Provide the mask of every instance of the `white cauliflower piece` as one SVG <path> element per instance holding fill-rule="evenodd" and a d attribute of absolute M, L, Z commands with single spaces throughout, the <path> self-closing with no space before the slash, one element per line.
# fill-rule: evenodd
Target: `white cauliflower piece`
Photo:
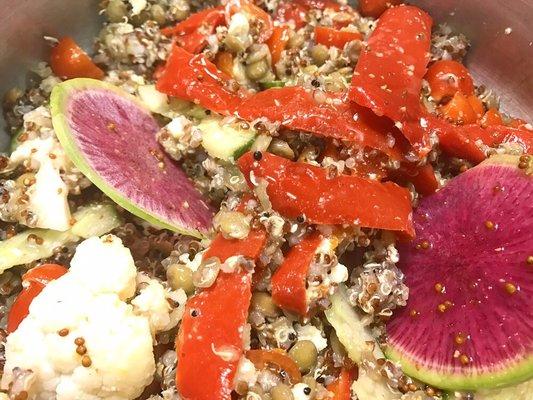
<path fill-rule="evenodd" d="M 8 336 L 5 347 L 6 361 L 1 383 L 2 389 L 8 389 L 13 379 L 13 369 L 33 370 L 37 378 L 28 390 L 29 400 L 93 400 L 102 399 L 125 400 L 136 399 L 153 379 L 155 364 L 152 345 L 153 340 L 148 319 L 133 312 L 133 307 L 123 301 L 134 294 L 136 270 L 130 253 L 115 236 L 109 235 L 100 239 L 92 237 L 79 245 L 68 273 L 47 285 L 30 306 L 30 313 L 22 322 L 16 331 Z M 83 348 L 75 344 L 75 338 L 83 338 Z"/>
<path fill-rule="evenodd" d="M 139 295 L 134 298 L 131 303 L 134 307 L 135 314 L 145 316 L 149 321 L 152 332 L 153 333 L 166 330 L 171 322 L 170 314 L 171 310 L 171 307 L 167 299 L 167 292 L 161 283 L 153 279 L 148 282 L 148 285 L 141 290 Z"/>

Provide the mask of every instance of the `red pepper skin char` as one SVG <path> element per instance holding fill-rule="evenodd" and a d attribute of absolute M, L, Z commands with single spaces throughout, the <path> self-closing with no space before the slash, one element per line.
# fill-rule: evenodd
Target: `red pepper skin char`
<path fill-rule="evenodd" d="M 426 73 L 429 60 L 432 18 L 418 7 L 401 5 L 386 10 L 380 18 L 374 31 L 368 40 L 367 47 L 363 51 L 356 66 L 349 95 L 351 100 L 374 111 L 379 116 L 385 115 L 397 123 L 401 131 L 421 156 L 430 152 L 429 132 L 422 125 L 420 120 L 423 115 L 420 99 L 422 80 Z"/>
<path fill-rule="evenodd" d="M 343 175 L 329 178 L 325 169 L 307 164 L 295 162 L 265 152 L 259 162 L 255 160 L 252 153 L 246 153 L 237 162 L 250 186 L 254 186 L 252 180 L 263 178 L 268 182 L 267 193 L 274 209 L 286 217 L 295 218 L 304 214 L 308 222 L 315 224 L 357 224 L 361 226 L 402 232 L 414 238 L 410 195 L 408 190 L 390 182 L 383 183 L 366 179 L 356 176 Z"/>
<path fill-rule="evenodd" d="M 315 254 L 323 239 L 318 233 L 314 233 L 304 238 L 299 244 L 291 248 L 286 256 L 284 261 L 272 276 L 272 297 L 274 302 L 280 307 L 284 309 L 295 313 L 301 316 L 307 315 L 309 307 L 306 296 L 306 282 L 310 266 L 314 258 Z"/>

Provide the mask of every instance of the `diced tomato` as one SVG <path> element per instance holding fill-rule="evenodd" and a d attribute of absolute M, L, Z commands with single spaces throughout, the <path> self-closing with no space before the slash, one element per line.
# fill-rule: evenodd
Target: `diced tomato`
<path fill-rule="evenodd" d="M 490 108 L 490 109 L 486 111 L 480 122 L 482 127 L 485 128 L 489 126 L 500 125 L 504 125 L 501 115 L 498 110 L 494 108 Z"/>
<path fill-rule="evenodd" d="M 370 17 L 377 18 L 390 7 L 402 3 L 402 0 L 359 0 L 359 10 L 361 14 L 366 17 Z"/>
<path fill-rule="evenodd" d="M 195 54 L 200 52 L 208 45 L 207 37 L 215 32 L 217 26 L 223 25 L 225 21 L 224 7 L 217 7 L 215 8 L 208 8 L 192 15 L 183 21 L 180 22 L 173 27 L 165 28 L 161 30 L 162 34 L 168 36 L 175 36 L 176 43 L 181 47 L 191 53 Z"/>
<path fill-rule="evenodd" d="M 168 95 L 195 102 L 212 111 L 225 115 L 230 115 L 236 111 L 241 101 L 240 95 L 245 94 L 248 92 L 240 93 L 230 90 L 228 83 L 229 77 L 217 69 L 218 68 L 202 54 L 194 55 L 174 44 L 166 65 L 156 85 L 157 90 Z"/>
<path fill-rule="evenodd" d="M 325 169 L 307 164 L 294 162 L 265 152 L 260 161 L 255 161 L 252 153 L 247 153 L 238 160 L 238 165 L 248 181 L 249 185 L 254 186 L 249 175 L 252 171 L 254 181 L 261 178 L 267 181 L 267 193 L 274 209 L 286 217 L 293 218 L 304 215 L 311 224 L 357 224 L 361 226 L 404 232 L 414 237 L 411 215 L 412 209 L 408 190 L 400 187 L 391 182 L 383 183 L 354 176 L 345 175 L 330 177 Z"/>
<path fill-rule="evenodd" d="M 233 56 L 230 52 L 220 51 L 222 52 L 218 52 L 215 58 L 215 64 L 219 70 L 225 74 L 229 77 L 233 77 Z"/>
<path fill-rule="evenodd" d="M 316 252 L 322 241 L 322 237 L 316 233 L 306 237 L 298 244 L 291 248 L 286 256 L 284 261 L 281 265 L 274 273 L 272 277 L 272 299 L 278 306 L 286 310 L 296 313 L 301 316 L 307 315 L 309 308 L 306 295 L 306 282 L 310 266 L 314 258 Z"/>
<path fill-rule="evenodd" d="M 327 386 L 327 390 L 333 393 L 333 397 L 332 400 L 350 400 L 351 396 L 350 389 L 352 384 L 355 379 L 356 374 L 356 370 L 350 370 L 343 368 L 337 380 L 336 380 Z"/>
<path fill-rule="evenodd" d="M 233 239 L 225 239 L 222 235 L 218 235 L 213 241 L 211 245 L 204 255 L 204 258 L 218 257 L 222 263 L 227 259 L 234 256 L 241 255 L 248 258 L 257 259 L 265 245 L 267 237 L 265 231 L 261 229 L 252 230 L 247 238 L 243 240 Z"/>
<path fill-rule="evenodd" d="M 412 183 L 418 193 L 426 196 L 435 192 L 439 186 L 433 167 L 429 164 L 421 166 L 403 162 L 398 170 L 389 172 L 390 177 L 402 184 Z"/>
<path fill-rule="evenodd" d="M 317 26 L 315 29 L 315 39 L 316 43 L 331 47 L 333 46 L 338 48 L 343 49 L 346 44 L 352 41 L 362 39 L 361 33 L 352 31 L 342 30 L 321 26 Z"/>
<path fill-rule="evenodd" d="M 474 95 L 474 85 L 473 80 L 467 68 L 459 62 L 451 60 L 438 60 L 429 67 L 425 77 L 429 84 L 431 92 L 431 96 L 438 102 L 446 98 L 452 98 L 458 91 L 466 96 Z"/>
<path fill-rule="evenodd" d="M 447 103 L 439 108 L 440 113 L 449 121 L 459 125 L 467 124 L 471 124 L 476 122 L 477 118 L 477 112 L 473 109 L 472 104 L 468 97 L 460 92 L 456 92 L 452 99 Z"/>
<path fill-rule="evenodd" d="M 186 399 L 203 400 L 230 400 L 233 387 L 233 381 L 239 361 L 244 354 L 243 337 L 251 296 L 251 273 L 244 272 L 227 273 L 221 272 L 213 285 L 191 298 L 187 303 L 177 339 L 176 347 L 178 360 L 176 375 L 176 385 L 181 396 Z"/>
<path fill-rule="evenodd" d="M 330 93 L 325 93 L 321 91 L 308 91 L 301 87 L 285 87 L 262 91 L 245 100 L 238 109 L 238 113 L 241 118 L 251 121 L 261 117 L 265 117 L 272 122 L 278 122 L 289 129 L 306 131 L 319 135 L 348 141 L 361 148 L 368 147 L 379 150 L 393 158 L 397 159 L 401 157 L 399 150 L 390 144 L 388 137 L 390 131 L 382 130 L 387 126 L 368 110 L 349 103 L 345 98 L 344 94 Z M 391 125 L 391 130 L 395 128 Z"/>
<path fill-rule="evenodd" d="M 272 65 L 276 65 L 280 59 L 283 51 L 284 51 L 286 46 L 289 39 L 289 28 L 285 25 L 274 27 L 272 35 L 267 42 L 268 47 L 269 47 L 272 59 Z"/>
<path fill-rule="evenodd" d="M 429 59 L 432 20 L 424 11 L 412 6 L 400 6 L 389 9 L 382 15 L 368 41 L 368 45 L 362 53 L 356 66 L 350 92 L 350 99 L 363 106 L 370 108 L 378 115 L 384 115 L 396 122 L 405 136 L 420 155 L 425 155 L 431 148 L 428 130 L 422 126 L 420 118 L 424 115 L 419 99 L 422 82 Z"/>
<path fill-rule="evenodd" d="M 279 5 L 274 15 L 274 20 L 281 23 L 294 24 L 294 28 L 297 30 L 305 26 L 306 22 L 307 7 L 293 2 L 283 2 L 279 4 Z"/>
<path fill-rule="evenodd" d="M 272 366 L 285 372 L 292 384 L 300 383 L 302 379 L 300 371 L 295 361 L 287 355 L 285 351 L 281 349 L 275 349 L 265 350 L 260 349 L 256 350 L 250 350 L 246 352 L 246 356 L 254 365 L 257 369 L 263 369 L 269 366 Z"/>
<path fill-rule="evenodd" d="M 23 289 L 14 302 L 8 314 L 7 329 L 8 333 L 14 332 L 23 320 L 29 313 L 29 308 L 35 297 L 37 297 L 48 283 L 64 275 L 69 270 L 61 265 L 53 264 L 45 264 L 31 269 L 22 277 Z"/>
<path fill-rule="evenodd" d="M 105 74 L 77 44 L 71 37 L 63 37 L 51 51 L 50 65 L 54 74 L 63 79 L 84 78 L 102 79 Z"/>
<path fill-rule="evenodd" d="M 247 0 L 228 0 L 225 7 L 226 11 L 226 19 L 229 24 L 231 16 L 238 12 L 244 12 L 249 19 L 254 19 L 258 25 L 259 23 L 259 32 L 258 43 L 264 43 L 271 37 L 274 27 L 273 22 L 269 14 L 261 8 L 254 4 L 253 1 Z"/>

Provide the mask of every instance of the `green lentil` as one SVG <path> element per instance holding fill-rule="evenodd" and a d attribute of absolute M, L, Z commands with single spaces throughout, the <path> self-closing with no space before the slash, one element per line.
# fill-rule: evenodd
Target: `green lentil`
<path fill-rule="evenodd" d="M 121 0 L 110 0 L 106 8 L 106 15 L 110 22 L 115 23 L 122 22 L 123 18 L 127 15 L 127 7 L 125 3 Z"/>
<path fill-rule="evenodd" d="M 269 67 L 267 61 L 263 59 L 263 60 L 258 61 L 253 63 L 246 66 L 246 75 L 247 75 L 249 79 L 256 81 L 262 78 L 268 73 Z"/>
<path fill-rule="evenodd" d="M 278 307 L 274 303 L 270 294 L 263 292 L 255 292 L 252 296 L 251 305 L 253 310 L 258 311 L 268 317 L 274 317 L 278 316 L 280 311 Z"/>
<path fill-rule="evenodd" d="M 195 289 L 193 282 L 193 274 L 192 270 L 184 265 L 177 264 L 173 264 L 168 267 L 166 272 L 168 281 L 173 290 L 182 289 L 188 294 L 192 294 Z"/>
<path fill-rule="evenodd" d="M 278 384 L 271 390 L 271 394 L 272 400 L 292 400 L 295 398 L 294 397 L 291 390 L 289 386 L 285 384 Z"/>
<path fill-rule="evenodd" d="M 298 340 L 289 351 L 289 356 L 295 361 L 299 368 L 303 372 L 307 372 L 315 366 L 317 362 L 318 352 L 315 346 L 312 341 L 306 340 Z"/>

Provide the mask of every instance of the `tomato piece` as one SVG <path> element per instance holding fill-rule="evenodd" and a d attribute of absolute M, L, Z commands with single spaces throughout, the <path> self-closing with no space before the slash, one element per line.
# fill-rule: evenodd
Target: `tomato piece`
<path fill-rule="evenodd" d="M 254 365 L 257 369 L 263 369 L 269 366 L 273 366 L 284 371 L 289 378 L 291 384 L 295 384 L 301 382 L 302 378 L 299 368 L 293 359 L 287 355 L 285 351 L 281 349 L 262 350 L 262 349 L 246 351 L 246 356 Z"/>
<path fill-rule="evenodd" d="M 227 22 L 229 23 L 232 15 L 239 12 L 243 12 L 251 19 L 255 20 L 259 27 L 258 43 L 264 43 L 269 39 L 272 34 L 274 26 L 272 19 L 268 13 L 253 3 L 253 1 L 247 0 L 229 0 L 226 4 L 225 9 Z"/>
<path fill-rule="evenodd" d="M 464 95 L 460 92 L 456 92 L 452 99 L 448 103 L 444 105 L 439 107 L 440 113 L 449 121 L 461 125 L 466 124 L 470 124 L 476 122 L 477 118 L 477 114 L 472 107 L 471 103 L 468 97 Z"/>
<path fill-rule="evenodd" d="M 394 127 L 385 123 L 368 110 L 345 101 L 345 94 L 331 93 L 325 93 L 321 91 L 309 91 L 301 87 L 285 87 L 266 90 L 258 93 L 245 100 L 238 109 L 238 113 L 241 118 L 251 121 L 261 117 L 265 117 L 272 122 L 278 122 L 291 130 L 301 130 L 319 135 L 348 141 L 361 148 L 368 147 L 379 150 L 395 159 L 401 158 L 400 151 L 389 143 L 388 134 Z M 387 125 L 391 130 L 385 130 Z"/>
<path fill-rule="evenodd" d="M 389 8 L 395 5 L 402 3 L 402 0 L 359 0 L 359 10 L 361 14 L 366 17 L 370 17 L 377 18 L 384 12 Z"/>
<path fill-rule="evenodd" d="M 298 315 L 305 316 L 309 310 L 306 293 L 306 282 L 310 266 L 314 258 L 316 252 L 322 241 L 322 237 L 319 234 L 315 233 L 304 238 L 301 242 L 290 249 L 286 256 L 284 261 L 274 273 L 272 277 L 272 299 L 278 306 L 286 310 L 297 313 Z"/>
<path fill-rule="evenodd" d="M 74 40 L 70 37 L 63 37 L 51 51 L 50 64 L 51 68 L 55 75 L 63 79 L 84 78 L 103 79 L 104 73 L 91 59 L 84 50 L 80 48 Z"/>
<path fill-rule="evenodd" d="M 401 163 L 399 170 L 389 172 L 390 177 L 405 186 L 409 182 L 413 184 L 417 192 L 425 196 L 432 194 L 440 187 L 433 168 L 430 164 L 423 165 L 421 166 L 410 163 L 405 163 Z"/>
<path fill-rule="evenodd" d="M 220 51 L 222 52 L 218 52 L 215 58 L 215 64 L 218 69 L 229 77 L 233 77 L 233 63 L 234 61 L 233 56 L 230 52 Z"/>
<path fill-rule="evenodd" d="M 195 102 L 212 111 L 225 115 L 229 115 L 235 112 L 241 101 L 242 92 L 232 91 L 227 82 L 231 79 L 222 72 L 202 54 L 194 55 L 179 47 L 174 45 L 166 64 L 165 68 L 156 84 L 157 90 L 168 95 Z"/>
<path fill-rule="evenodd" d="M 33 268 L 23 275 L 22 279 L 23 285 L 23 289 L 14 302 L 8 314 L 7 327 L 7 332 L 11 333 L 15 331 L 23 320 L 29 313 L 29 308 L 35 297 L 37 297 L 49 282 L 59 278 L 69 270 L 61 265 L 53 264 L 45 264 L 40 266 Z"/>
<path fill-rule="evenodd" d="M 330 47 L 334 46 L 342 50 L 346 44 L 352 41 L 362 39 L 361 33 L 357 32 L 350 31 L 344 30 L 340 30 L 328 27 L 321 26 L 317 26 L 315 29 L 315 39 L 316 43 L 324 45 Z"/>
<path fill-rule="evenodd" d="M 272 65 L 276 65 L 280 59 L 283 51 L 285 50 L 287 43 L 289 39 L 289 28 L 285 25 L 274 27 L 272 35 L 267 42 L 268 47 L 269 47 L 272 59 Z"/>
<path fill-rule="evenodd" d="M 420 155 L 425 155 L 431 148 L 429 133 L 420 120 L 424 113 L 419 100 L 422 83 L 429 57 L 432 21 L 430 16 L 418 8 L 411 6 L 399 6 L 387 10 L 380 18 L 375 29 L 368 40 L 368 45 L 362 53 L 356 66 L 349 95 L 351 100 L 374 111 L 378 115 L 384 115 L 396 122 L 402 132 Z"/>
<path fill-rule="evenodd" d="M 226 239 L 220 234 L 214 239 L 209 248 L 204 255 L 204 258 L 218 257 L 222 263 L 229 258 L 234 256 L 241 255 L 248 258 L 257 259 L 259 256 L 266 243 L 267 236 L 264 230 L 260 229 L 252 230 L 247 238 L 243 240 L 233 239 Z"/>
<path fill-rule="evenodd" d="M 501 115 L 498 110 L 494 108 L 490 108 L 490 109 L 486 111 L 481 120 L 480 123 L 483 128 L 485 128 L 489 126 L 500 125 L 504 125 Z"/>
<path fill-rule="evenodd" d="M 336 380 L 327 386 L 327 390 L 333 393 L 333 397 L 332 400 L 350 400 L 351 396 L 350 389 L 353 382 L 355 380 L 356 372 L 355 370 L 350 370 L 343 368 L 337 380 Z"/>
<path fill-rule="evenodd" d="M 308 8 L 300 4 L 293 2 L 284 2 L 280 3 L 274 15 L 274 20 L 281 23 L 294 24 L 294 28 L 297 30 L 305 26 L 306 24 L 306 19 Z"/>
<path fill-rule="evenodd" d="M 412 209 L 408 190 L 390 182 L 383 183 L 354 176 L 342 175 L 331 178 L 325 169 L 307 164 L 295 162 L 265 152 L 259 162 L 255 160 L 249 151 L 238 160 L 238 164 L 251 187 L 250 173 L 253 172 L 254 180 L 262 178 L 268 182 L 266 190 L 274 209 L 286 217 L 293 218 L 304 215 L 311 224 L 357 224 L 361 226 L 404 232 L 413 237 L 414 233 L 411 218 Z"/>
<path fill-rule="evenodd" d="M 251 274 L 244 272 L 227 273 L 221 272 L 213 285 L 188 300 L 177 339 L 176 347 L 178 360 L 178 364 L 176 372 L 176 385 L 181 396 L 186 399 L 205 400 L 230 400 L 233 387 L 233 381 L 239 360 L 244 353 L 243 340 L 243 334 L 251 298 Z"/>
<path fill-rule="evenodd" d="M 474 85 L 473 80 L 467 68 L 462 64 L 456 61 L 450 60 L 438 60 L 429 67 L 425 77 L 429 84 L 431 92 L 431 96 L 438 102 L 446 98 L 451 98 L 458 92 L 463 94 L 469 96 L 474 94 Z"/>

